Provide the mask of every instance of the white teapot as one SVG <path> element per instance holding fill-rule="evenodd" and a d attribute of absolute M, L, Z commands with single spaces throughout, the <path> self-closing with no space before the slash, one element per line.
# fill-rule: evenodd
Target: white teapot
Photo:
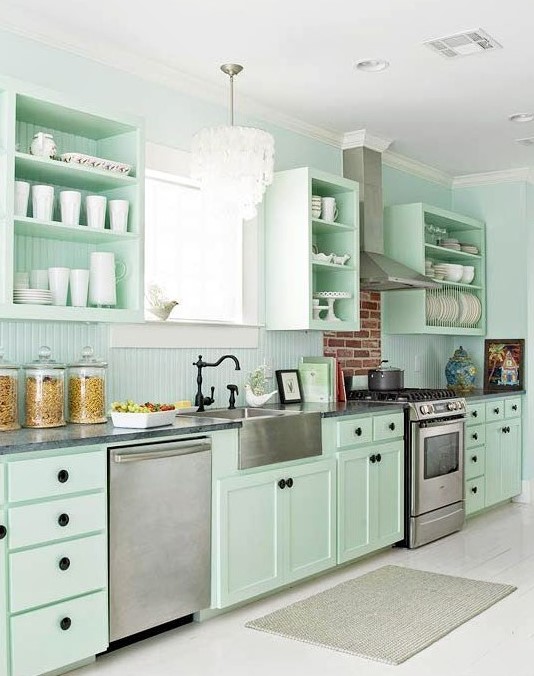
<path fill-rule="evenodd" d="M 42 132 L 39 132 L 34 135 L 30 148 L 30 153 L 35 156 L 49 158 L 53 158 L 57 152 L 57 147 L 51 134 Z"/>

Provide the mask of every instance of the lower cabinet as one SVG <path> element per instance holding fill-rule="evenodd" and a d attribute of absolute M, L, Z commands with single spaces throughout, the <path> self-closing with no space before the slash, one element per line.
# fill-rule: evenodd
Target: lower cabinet
<path fill-rule="evenodd" d="M 338 541 L 337 562 L 342 563 L 397 542 L 403 538 L 404 474 L 404 446 L 401 440 L 338 453 Z"/>
<path fill-rule="evenodd" d="M 218 480 L 216 489 L 217 518 L 215 577 L 217 581 L 216 606 L 222 608 L 266 592 L 275 588 L 321 571 L 335 565 L 335 460 L 332 458 L 276 470 L 260 471 L 256 473 Z"/>
<path fill-rule="evenodd" d="M 521 490 L 521 419 L 506 419 L 500 422 L 491 423 L 486 426 L 485 490 L 485 505 L 490 506 L 519 494 Z"/>
<path fill-rule="evenodd" d="M 6 514 L 0 506 L 0 676 L 8 676 L 8 646 L 7 623 L 7 582 L 6 578 L 7 566 L 7 523 Z M 3 489 L 2 468 L 0 465 L 0 480 L 1 484 L 0 493 Z"/>

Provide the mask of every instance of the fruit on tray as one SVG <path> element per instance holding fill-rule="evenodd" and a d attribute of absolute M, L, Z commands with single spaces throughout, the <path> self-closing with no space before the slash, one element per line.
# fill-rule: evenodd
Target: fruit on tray
<path fill-rule="evenodd" d="M 174 404 L 162 404 L 150 402 L 146 402 L 143 404 L 137 404 L 132 400 L 128 400 L 123 402 L 113 402 L 110 409 L 114 412 L 127 413 L 149 413 L 163 411 L 170 411 L 175 409 Z"/>

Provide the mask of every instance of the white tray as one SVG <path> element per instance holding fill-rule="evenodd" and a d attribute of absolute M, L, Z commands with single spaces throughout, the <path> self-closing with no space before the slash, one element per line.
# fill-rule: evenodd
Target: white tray
<path fill-rule="evenodd" d="M 80 153 L 72 152 L 68 153 L 63 153 L 60 157 L 61 160 L 68 163 L 75 163 L 93 167 L 113 172 L 127 174 L 131 171 L 131 165 L 106 159 L 96 157 Z"/>
<path fill-rule="evenodd" d="M 173 424 L 176 414 L 176 409 L 168 411 L 158 411 L 147 413 L 132 413 L 112 412 L 111 417 L 114 426 L 126 428 L 146 428 L 169 425 Z"/>

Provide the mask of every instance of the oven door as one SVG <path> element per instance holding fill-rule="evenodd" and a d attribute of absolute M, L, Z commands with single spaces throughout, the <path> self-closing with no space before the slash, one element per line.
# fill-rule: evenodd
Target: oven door
<path fill-rule="evenodd" d="M 412 429 L 411 456 L 411 516 L 417 516 L 463 500 L 464 494 L 464 473 L 463 464 L 465 419 L 448 420 L 431 423 L 414 423 Z"/>

